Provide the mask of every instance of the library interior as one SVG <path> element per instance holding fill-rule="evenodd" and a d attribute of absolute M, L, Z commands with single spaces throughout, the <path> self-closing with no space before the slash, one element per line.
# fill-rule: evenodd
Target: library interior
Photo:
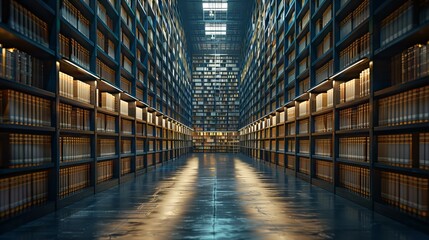
<path fill-rule="evenodd" d="M 0 0 L 0 239 L 98 239 L 102 238 L 141 239 L 429 239 L 429 0 L 27 0 Z"/>

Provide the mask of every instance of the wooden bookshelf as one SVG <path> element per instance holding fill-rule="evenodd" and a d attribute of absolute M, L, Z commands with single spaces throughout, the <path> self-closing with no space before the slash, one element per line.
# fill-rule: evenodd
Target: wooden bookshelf
<path fill-rule="evenodd" d="M 428 64 L 428 4 L 409 1 L 331 1 L 327 0 L 313 1 L 272 1 L 258 2 L 255 7 L 245 43 L 246 50 L 240 80 L 240 90 L 242 101 L 240 117 L 240 151 L 251 157 L 277 164 L 292 174 L 333 192 L 399 220 L 407 219 L 417 226 L 427 226 L 429 219 L 427 215 L 428 195 L 427 148 L 427 123 L 429 119 L 427 114 Z M 275 135 L 270 131 L 273 115 L 277 118 L 277 131 Z M 272 144 L 274 139 L 276 155 L 273 159 Z M 277 66 L 275 75 L 270 65 L 274 62 Z M 272 52 L 272 38 L 276 47 Z M 273 12 L 277 14 L 275 18 L 270 17 Z M 274 31 L 267 31 L 274 25 Z M 311 18 L 307 22 L 307 12 Z M 277 56 L 275 62 L 271 56 Z"/>
<path fill-rule="evenodd" d="M 157 1 L 94 0 L 30 1 L 1 1 L 0 34 L 0 128 L 2 133 L 0 152 L 3 156 L 0 172 L 2 193 L 0 219 L 1 226 L 9 226 L 20 222 L 20 216 L 42 209 L 48 212 L 130 179 L 157 165 L 179 157 L 192 151 L 191 106 L 191 66 L 186 50 L 186 42 L 175 2 L 162 1 L 162 11 Z M 153 127 L 153 134 L 147 131 Z"/>

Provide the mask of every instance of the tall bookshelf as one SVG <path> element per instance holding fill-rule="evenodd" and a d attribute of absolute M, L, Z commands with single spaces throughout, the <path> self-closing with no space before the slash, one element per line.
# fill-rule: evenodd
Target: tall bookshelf
<path fill-rule="evenodd" d="M 258 2 L 254 10 L 247 37 L 240 81 L 241 112 L 240 147 L 242 152 L 251 157 L 279 165 L 287 172 L 372 209 L 409 224 L 425 228 L 429 222 L 428 213 L 429 198 L 428 145 L 428 76 L 429 4 L 425 1 L 380 1 L 322 0 L 316 1 L 298 0 Z"/>
<path fill-rule="evenodd" d="M 192 137 L 193 145 L 193 152 L 226 153 L 239 153 L 239 136 L 237 131 L 223 131 L 225 132 L 217 131 L 212 132 L 208 131 L 200 131 L 198 132 L 194 132 Z"/>
<path fill-rule="evenodd" d="M 237 132 L 239 121 L 239 94 L 238 90 L 239 60 L 238 56 L 215 54 L 209 54 L 201 55 L 193 54 L 193 70 L 192 74 L 193 90 L 193 126 L 195 131 L 193 136 L 194 152 L 237 152 L 238 146 L 238 136 Z"/>
<path fill-rule="evenodd" d="M 2 156 L 0 172 L 0 221 L 2 230 L 59 208 L 77 200 L 128 180 L 161 163 L 180 157 L 192 150 L 191 107 L 191 76 L 190 62 L 186 52 L 186 43 L 175 1 L 104 0 L 24 1 L 1 1 L 0 24 L 0 114 L 1 143 L 0 152 Z"/>

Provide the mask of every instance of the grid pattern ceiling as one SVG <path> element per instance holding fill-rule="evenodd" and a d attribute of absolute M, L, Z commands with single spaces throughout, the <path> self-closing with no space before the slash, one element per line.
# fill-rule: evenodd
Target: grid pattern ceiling
<path fill-rule="evenodd" d="M 187 36 L 188 43 L 191 47 L 192 54 L 222 54 L 237 55 L 241 53 L 245 29 L 248 24 L 252 7 L 255 1 L 249 0 L 180 0 L 179 3 L 183 22 L 185 26 L 185 32 Z M 206 32 L 207 25 L 214 26 L 222 26 L 226 24 L 226 35 L 223 28 L 219 31 Z M 217 6 L 216 10 L 203 9 L 203 3 L 209 7 Z M 224 9 L 226 3 L 227 10 Z"/>

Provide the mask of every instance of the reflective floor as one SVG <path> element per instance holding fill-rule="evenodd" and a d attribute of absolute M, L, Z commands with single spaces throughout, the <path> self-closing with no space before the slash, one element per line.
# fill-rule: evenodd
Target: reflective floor
<path fill-rule="evenodd" d="M 286 175 L 274 167 L 248 158 L 241 155 L 223 154 L 192 154 L 185 159 L 171 162 L 131 181 L 78 202 L 61 210 L 29 223 L 0 236 L 0 239 L 187 239 L 425 239 L 429 236 L 384 217 L 296 178 Z"/>

